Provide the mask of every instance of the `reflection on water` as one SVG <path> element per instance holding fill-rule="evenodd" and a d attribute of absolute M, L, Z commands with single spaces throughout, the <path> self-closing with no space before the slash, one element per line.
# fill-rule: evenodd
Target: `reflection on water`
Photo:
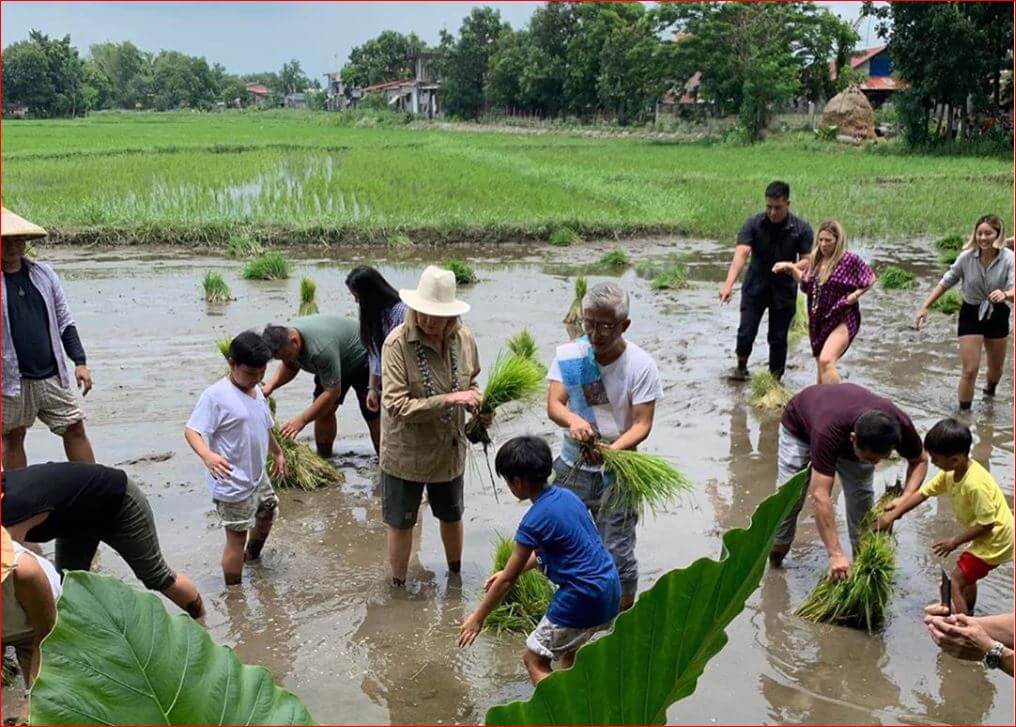
<path fill-rule="evenodd" d="M 354 305 L 343 282 L 353 264 L 377 264 L 396 289 L 414 287 L 424 263 L 448 258 L 447 250 L 408 248 L 379 261 L 377 249 L 314 250 L 295 262 L 292 280 L 267 282 L 242 281 L 237 260 L 197 257 L 187 250 L 47 250 L 44 259 L 60 271 L 97 383 L 84 404 L 98 460 L 116 463 L 171 450 L 173 458 L 127 466 L 146 486 L 170 563 L 196 579 L 209 605 L 209 631 L 216 641 L 234 646 L 242 660 L 269 666 L 281 684 L 299 694 L 319 722 L 401 723 L 476 722 L 492 703 L 529 696 L 532 690 L 520 661 L 523 637 L 483 638 L 467 651 L 455 647 L 458 624 L 476 602 L 489 568 L 493 532 L 512 533 L 525 509 L 502 490 L 495 502 L 484 463 L 474 456 L 466 473 L 465 550 L 461 585 L 447 582 L 438 529 L 429 515 L 422 517 L 413 551 L 410 593 L 393 593 L 386 583 L 387 567 L 373 456 L 354 397 L 341 407 L 336 462 L 346 477 L 341 487 L 315 492 L 286 492 L 262 565 L 249 570 L 238 594 L 223 589 L 219 561 L 223 538 L 204 490 L 202 469 L 179 433 L 202 389 L 223 374 L 215 339 L 294 315 L 302 275 L 315 278 L 321 311 L 354 317 Z M 940 657 L 921 624 L 923 606 L 937 594 L 938 560 L 930 554 L 930 544 L 957 531 L 948 503 L 935 501 L 913 511 L 898 527 L 899 571 L 886 630 L 874 636 L 844 628 L 807 624 L 791 613 L 822 573 L 826 558 L 807 508 L 786 570 L 765 573 L 761 589 L 728 628 L 729 644 L 708 665 L 694 694 L 669 710 L 672 722 L 1006 723 L 1014 708 L 1011 684 L 974 665 Z M 630 337 L 658 360 L 665 393 L 646 449 L 672 460 L 703 488 L 640 526 L 638 554 L 646 588 L 662 573 L 718 551 L 723 530 L 743 526 L 760 501 L 775 490 L 778 416 L 757 412 L 746 404 L 747 389 L 725 381 L 737 324 L 737 306 L 718 307 L 714 294 L 730 257 L 728 246 L 705 241 L 678 242 L 687 259 L 691 288 L 659 294 L 631 270 L 590 275 L 590 283 L 614 278 L 631 292 L 633 317 Z M 909 249 L 873 247 L 876 264 L 898 254 L 921 281 L 916 292 L 872 290 L 863 300 L 864 323 L 841 368 L 845 377 L 897 400 L 922 432 L 951 410 L 958 375 L 953 320 L 938 315 L 920 335 L 908 328 L 912 310 L 940 272 Z M 467 318 L 487 369 L 509 334 L 528 326 L 547 360 L 564 337 L 562 319 L 573 298 L 574 272 L 617 242 L 562 249 L 507 247 L 455 251 L 474 265 L 482 281 L 459 292 L 473 307 Z M 974 401 L 975 458 L 991 468 L 1009 498 L 1013 490 L 1012 378 L 1007 372 L 993 406 Z M 307 180 L 234 180 L 222 204 L 312 192 L 324 168 Z M 538 404 L 498 419 L 494 434 L 498 442 L 523 431 L 558 437 Z M 978 605 L 988 611 L 1012 610 L 1012 564 L 999 568 L 981 583 Z M 208 269 L 224 275 L 238 300 L 209 310 L 201 297 L 200 280 Z M 305 374 L 277 393 L 280 419 L 305 407 L 313 384 Z M 792 350 L 786 384 L 796 391 L 814 381 L 814 366 L 804 342 Z M 31 461 L 63 459 L 60 440 L 37 426 L 26 442 Z M 642 241 L 626 245 L 634 259 L 674 254 L 670 241 Z M 134 581 L 118 557 L 99 558 L 101 568 Z M 751 366 L 766 360 L 763 335 Z M 332 183 L 342 175 L 336 159 Z"/>

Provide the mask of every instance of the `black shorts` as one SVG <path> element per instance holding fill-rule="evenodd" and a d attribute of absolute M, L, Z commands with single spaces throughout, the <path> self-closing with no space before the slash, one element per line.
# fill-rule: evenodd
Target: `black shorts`
<path fill-rule="evenodd" d="M 978 319 L 979 306 L 964 302 L 959 312 L 957 336 L 964 336 L 973 335 L 982 336 L 987 339 L 1004 339 L 1010 334 L 1010 307 L 1004 303 L 993 304 L 990 314 L 983 320 Z"/>
<path fill-rule="evenodd" d="M 365 360 L 363 365 L 349 372 L 343 371 L 341 386 L 341 392 L 338 402 L 339 406 L 344 402 L 346 395 L 350 388 L 355 390 L 361 415 L 365 421 L 372 421 L 380 417 L 380 411 L 372 412 L 366 406 L 366 398 L 369 387 L 369 370 Z M 314 385 L 313 400 L 323 393 L 324 389 L 321 384 L 319 377 L 314 375 Z"/>
<path fill-rule="evenodd" d="M 395 529 L 410 529 L 416 524 L 424 487 L 427 489 L 429 505 L 434 517 L 443 522 L 457 522 L 461 520 L 464 510 L 464 481 L 462 475 L 448 482 L 436 483 L 425 483 L 408 481 L 382 471 L 381 476 L 382 516 L 385 523 Z"/>

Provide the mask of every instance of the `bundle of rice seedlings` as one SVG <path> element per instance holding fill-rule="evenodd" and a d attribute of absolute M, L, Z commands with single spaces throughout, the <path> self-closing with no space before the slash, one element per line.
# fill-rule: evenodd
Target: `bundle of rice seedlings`
<path fill-rule="evenodd" d="M 784 408 L 793 396 L 769 370 L 760 370 L 751 375 L 751 392 L 749 400 L 752 405 L 760 409 L 769 410 L 778 410 Z"/>
<path fill-rule="evenodd" d="M 945 265 L 950 265 L 955 261 L 966 242 L 961 236 L 953 234 L 945 237 L 936 241 L 935 245 L 939 253 L 940 259 Z"/>
<path fill-rule="evenodd" d="M 630 265 L 630 259 L 627 253 L 622 248 L 616 248 L 601 256 L 598 262 L 599 267 L 614 268 L 620 268 Z"/>
<path fill-rule="evenodd" d="M 913 288 L 915 282 L 914 277 L 911 273 L 897 266 L 889 265 L 884 268 L 879 272 L 878 279 L 879 285 L 885 289 L 895 289 L 908 290 Z"/>
<path fill-rule="evenodd" d="M 963 303 L 962 295 L 954 289 L 950 289 L 940 296 L 931 307 L 932 310 L 948 315 L 953 315 L 959 312 Z"/>
<path fill-rule="evenodd" d="M 290 274 L 290 264 L 288 260 L 282 253 L 272 251 L 259 256 L 247 262 L 241 273 L 244 279 L 257 280 L 276 280 L 287 279 Z"/>
<path fill-rule="evenodd" d="M 313 315 L 319 312 L 318 306 L 315 299 L 316 291 L 316 283 L 311 279 L 306 277 L 301 279 L 300 290 L 300 298 L 301 300 L 298 312 L 299 316 Z"/>
<path fill-rule="evenodd" d="M 289 488 L 310 491 L 324 487 L 341 483 L 342 477 L 337 469 L 321 457 L 308 446 L 282 435 L 277 426 L 271 433 L 283 452 L 286 466 L 286 476 L 280 478 L 275 473 L 270 454 L 266 466 L 273 487 L 285 489 Z"/>
<path fill-rule="evenodd" d="M 789 341 L 793 344 L 802 339 L 808 336 L 809 316 L 807 298 L 804 294 L 799 293 L 796 300 L 796 306 L 789 333 Z"/>
<path fill-rule="evenodd" d="M 455 259 L 450 259 L 445 264 L 445 269 L 452 271 L 455 275 L 456 283 L 460 285 L 476 283 L 478 279 L 472 268 L 465 262 Z"/>
<path fill-rule="evenodd" d="M 533 360 L 538 362 L 538 349 L 534 337 L 528 329 L 524 329 L 507 341 L 507 347 L 510 352 L 519 356 Z"/>
<path fill-rule="evenodd" d="M 231 339 L 227 337 L 225 338 L 219 339 L 215 342 L 218 349 L 222 356 L 228 360 L 229 356 L 229 352 L 231 343 Z"/>
<path fill-rule="evenodd" d="M 888 488 L 866 516 L 861 526 L 863 533 L 847 580 L 831 581 L 824 577 L 812 592 L 796 609 L 796 614 L 810 621 L 844 625 L 872 632 L 883 625 L 887 607 L 891 597 L 893 578 L 896 569 L 895 558 L 895 542 L 890 532 L 877 532 L 871 529 L 875 520 L 889 501 L 902 493 L 902 488 L 898 482 L 896 486 Z"/>
<path fill-rule="evenodd" d="M 214 303 L 227 302 L 232 300 L 230 288 L 221 276 L 217 273 L 210 271 L 204 276 L 203 283 L 205 301 L 209 303 Z"/>
<path fill-rule="evenodd" d="M 503 633 L 528 633 L 534 629 L 547 610 L 556 588 L 537 568 L 523 573 L 508 592 L 500 605 L 489 614 L 484 627 L 499 635 Z M 497 533 L 495 544 L 493 563 L 493 572 L 503 570 L 514 549 L 514 540 Z"/>
<path fill-rule="evenodd" d="M 605 469 L 612 473 L 615 479 L 608 502 L 608 507 L 626 512 L 634 512 L 643 518 L 647 510 L 654 513 L 672 501 L 681 493 L 691 489 L 691 483 L 686 476 L 661 457 L 632 450 L 617 450 L 610 448 L 605 442 L 599 441 L 592 445 L 599 454 Z"/>
<path fill-rule="evenodd" d="M 586 294 L 587 290 L 587 282 L 584 276 L 580 275 L 576 278 L 575 285 L 575 294 L 574 299 L 563 321 L 568 328 L 581 329 L 582 311 L 582 301 Z"/>
<path fill-rule="evenodd" d="M 532 359 L 510 352 L 506 354 L 502 352 L 497 358 L 491 370 L 482 395 L 482 402 L 479 414 L 491 414 L 501 405 L 511 401 L 523 401 L 539 394 L 543 386 L 545 372 L 541 364 Z M 480 421 L 481 417 L 477 416 L 470 420 L 465 429 L 467 439 L 474 443 L 482 443 L 485 450 L 491 442 L 487 429 Z"/>
<path fill-rule="evenodd" d="M 553 230 L 549 238 L 549 244 L 556 246 L 569 246 L 574 243 L 580 241 L 580 237 L 573 229 L 567 226 L 562 226 Z"/>

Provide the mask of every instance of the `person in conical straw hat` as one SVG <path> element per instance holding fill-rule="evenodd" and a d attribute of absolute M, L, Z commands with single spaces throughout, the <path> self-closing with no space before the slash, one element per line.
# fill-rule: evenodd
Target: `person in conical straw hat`
<path fill-rule="evenodd" d="M 68 460 L 93 463 L 95 459 L 84 426 L 85 417 L 74 391 L 75 380 L 84 397 L 92 389 L 92 380 L 84 350 L 59 277 L 49 265 L 25 257 L 26 242 L 47 236 L 45 230 L 5 208 L 0 208 L 0 233 L 2 237 L 3 347 L 3 465 L 6 470 L 28 465 L 24 442 L 28 430 L 38 418 L 62 439 Z M 67 364 L 67 357 L 74 362 L 73 371 Z"/>
<path fill-rule="evenodd" d="M 29 551 L 12 539 L 6 528 L 2 528 L 2 558 L 3 626 L 2 638 L 4 646 L 13 646 L 27 687 L 31 688 L 40 666 L 40 643 L 53 627 L 56 619 L 56 601 L 61 592 L 60 579 L 53 565 L 46 559 Z M 25 724 L 27 716 L 27 701 L 24 714 L 16 719 Z M 4 718 L 13 717 L 5 713 Z"/>
<path fill-rule="evenodd" d="M 480 369 L 476 340 L 460 319 L 471 307 L 456 297 L 455 275 L 450 271 L 429 265 L 422 273 L 417 288 L 398 291 L 408 310 L 403 323 L 390 332 L 382 347 L 381 440 L 382 506 L 383 518 L 388 527 L 388 551 L 393 586 L 404 587 L 412 544 L 412 534 L 425 486 L 432 514 L 438 519 L 450 576 L 460 573 L 463 537 L 463 477 L 468 444 L 464 431 L 466 411 L 477 413 L 482 399 L 477 380 Z"/>

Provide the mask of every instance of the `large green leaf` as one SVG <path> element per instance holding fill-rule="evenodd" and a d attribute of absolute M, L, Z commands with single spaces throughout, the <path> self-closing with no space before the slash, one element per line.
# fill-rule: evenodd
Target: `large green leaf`
<path fill-rule="evenodd" d="M 42 669 L 31 694 L 31 723 L 42 724 L 312 724 L 311 715 L 295 695 L 276 686 L 268 669 L 243 665 L 230 648 L 215 644 L 200 625 L 184 614 L 170 616 L 157 596 L 131 588 L 114 578 L 75 570 L 65 576 L 63 593 L 58 603 L 57 624 L 42 645 Z"/>
<path fill-rule="evenodd" d="M 719 561 L 703 558 L 684 569 L 670 571 L 638 598 L 633 608 L 618 617 L 612 633 L 580 649 L 573 668 L 556 672 L 539 683 L 529 701 L 496 706 L 486 712 L 487 725 L 584 724 L 664 724 L 668 706 L 691 694 L 708 660 L 722 649 L 727 639 L 724 629 L 743 609 L 748 596 L 758 587 L 776 530 L 800 495 L 806 479 L 802 471 L 757 507 L 749 528 L 728 531 L 723 538 L 723 551 Z"/>

